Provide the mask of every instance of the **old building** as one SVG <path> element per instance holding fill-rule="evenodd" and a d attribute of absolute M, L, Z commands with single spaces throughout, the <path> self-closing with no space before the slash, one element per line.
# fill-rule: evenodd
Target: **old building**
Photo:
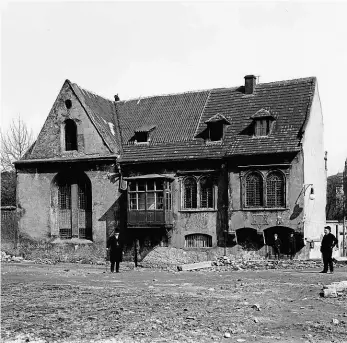
<path fill-rule="evenodd" d="M 92 244 L 103 248 L 109 231 L 118 226 L 129 247 L 136 241 L 142 246 L 152 247 L 158 244 L 188 249 L 226 247 L 236 254 L 239 247 L 256 250 L 262 255 L 271 254 L 272 235 L 277 232 L 283 242 L 283 254 L 288 249 L 286 243 L 290 232 L 295 232 L 301 257 L 319 257 L 320 235 L 325 224 L 326 174 L 323 145 L 323 123 L 316 78 L 312 78 L 257 84 L 254 75 L 247 75 L 242 86 L 121 100 L 115 95 L 115 101 L 105 99 L 81 88 L 67 79 L 35 143 L 23 160 L 16 162 L 18 186 L 17 200 L 20 211 L 20 235 L 30 241 L 44 239 L 58 243 L 72 241 L 79 244 Z"/>

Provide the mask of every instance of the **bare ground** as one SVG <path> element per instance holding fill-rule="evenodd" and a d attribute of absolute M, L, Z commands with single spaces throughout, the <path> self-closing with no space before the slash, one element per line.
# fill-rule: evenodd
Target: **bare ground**
<path fill-rule="evenodd" d="M 299 270 L 223 271 L 214 269 L 189 272 L 178 272 L 142 269 L 126 271 L 121 264 L 121 274 L 111 274 L 102 266 L 73 264 L 41 265 L 30 263 L 2 263 L 2 296 L 1 333 L 3 342 L 126 342 L 300 342 L 347 342 L 347 295 L 330 299 L 320 297 L 321 285 L 337 281 L 347 280 L 347 267 L 337 268 L 335 274 L 320 274 L 318 269 Z M 230 338 L 223 337 L 229 332 Z"/>

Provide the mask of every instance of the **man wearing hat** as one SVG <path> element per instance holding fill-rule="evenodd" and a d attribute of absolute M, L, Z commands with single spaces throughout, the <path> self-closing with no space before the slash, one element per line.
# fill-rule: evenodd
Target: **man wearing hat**
<path fill-rule="evenodd" d="M 321 244 L 320 252 L 321 250 L 324 266 L 323 271 L 320 272 L 323 273 L 327 273 L 329 267 L 331 273 L 333 273 L 333 268 L 332 253 L 334 246 L 338 244 L 338 240 L 336 238 L 332 233 L 331 235 L 331 227 L 327 225 L 324 229 L 324 235 Z"/>
<path fill-rule="evenodd" d="M 119 271 L 120 262 L 122 261 L 122 253 L 123 255 L 122 248 L 122 244 L 119 238 L 119 232 L 117 231 L 113 231 L 107 242 L 107 252 L 108 250 L 111 266 L 111 274 L 112 272 L 113 274 L 115 265 L 116 265 L 116 273 L 120 272 Z"/>

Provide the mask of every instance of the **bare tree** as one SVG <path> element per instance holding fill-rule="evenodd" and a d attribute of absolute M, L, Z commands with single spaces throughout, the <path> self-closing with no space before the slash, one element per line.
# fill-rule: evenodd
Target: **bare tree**
<path fill-rule="evenodd" d="M 24 122 L 19 115 L 16 119 L 13 119 L 7 132 L 1 132 L 1 148 L 0 146 L 1 167 L 2 171 L 13 171 L 14 167 L 13 162 L 18 160 L 23 157 L 23 156 L 33 143 L 34 141 L 33 134 L 32 130 L 29 130 L 25 122 Z"/>

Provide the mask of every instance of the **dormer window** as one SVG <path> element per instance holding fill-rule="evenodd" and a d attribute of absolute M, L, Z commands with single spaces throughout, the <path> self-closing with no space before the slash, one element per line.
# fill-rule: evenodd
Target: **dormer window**
<path fill-rule="evenodd" d="M 206 121 L 204 122 L 207 126 L 207 133 L 206 138 L 207 142 L 215 142 L 222 141 L 224 137 L 225 125 L 230 125 L 230 123 L 222 114 L 218 113 Z"/>
<path fill-rule="evenodd" d="M 269 134 L 270 128 L 270 120 L 268 119 L 257 119 L 255 123 L 255 136 L 266 136 Z"/>
<path fill-rule="evenodd" d="M 224 124 L 221 122 L 218 122 L 214 123 L 210 123 L 208 126 L 208 137 L 210 141 L 221 141 L 223 138 L 224 128 Z"/>
<path fill-rule="evenodd" d="M 141 143 L 148 142 L 148 132 L 136 132 L 135 135 L 135 139 L 137 143 Z"/>
<path fill-rule="evenodd" d="M 150 133 L 154 130 L 156 126 L 152 125 L 143 125 L 143 126 L 135 130 L 135 134 L 134 138 L 135 144 L 142 143 L 148 143 L 150 140 Z"/>
<path fill-rule="evenodd" d="M 274 115 L 268 110 L 264 109 L 261 109 L 258 111 L 249 118 L 253 119 L 254 123 L 253 124 L 254 130 L 253 135 L 259 137 L 264 137 L 268 136 L 271 132 L 272 125 L 274 120 L 276 119 Z"/>
<path fill-rule="evenodd" d="M 77 127 L 76 123 L 72 120 L 71 119 L 67 119 L 65 122 L 65 149 L 66 151 L 77 150 Z"/>

